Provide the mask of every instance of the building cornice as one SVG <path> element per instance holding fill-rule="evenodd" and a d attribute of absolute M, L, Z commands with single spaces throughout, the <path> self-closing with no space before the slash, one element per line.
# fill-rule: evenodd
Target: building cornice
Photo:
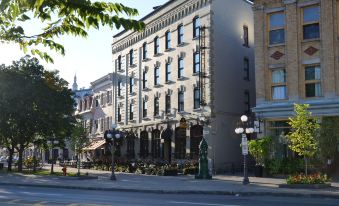
<path fill-rule="evenodd" d="M 111 73 L 108 74 L 90 83 L 92 87 L 92 88 L 98 85 L 107 81 L 108 81 L 112 82 L 113 78 L 113 74 Z"/>
<path fill-rule="evenodd" d="M 168 26 L 173 24 L 179 21 L 187 16 L 208 5 L 211 3 L 211 0 L 186 0 L 182 1 L 170 1 L 165 4 L 161 7 L 155 11 L 146 16 L 147 18 L 144 19 L 146 26 L 143 32 L 131 31 L 126 31 L 115 36 L 114 37 L 112 45 L 112 53 L 114 54 L 121 51 L 146 38 L 152 35 Z M 165 13 L 166 14 L 162 14 L 158 11 L 162 11 L 171 5 L 174 7 Z"/>

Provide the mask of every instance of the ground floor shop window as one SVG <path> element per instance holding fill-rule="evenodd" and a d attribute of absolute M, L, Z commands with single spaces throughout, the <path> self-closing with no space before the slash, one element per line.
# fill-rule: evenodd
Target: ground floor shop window
<path fill-rule="evenodd" d="M 273 141 L 272 150 L 272 157 L 277 158 L 283 158 L 292 157 L 293 155 L 292 151 L 288 148 L 288 140 L 286 136 L 290 131 L 291 129 L 288 123 L 288 120 L 280 120 L 278 121 L 267 121 L 267 136 L 271 136 Z"/>
<path fill-rule="evenodd" d="M 184 159 L 186 155 L 186 129 L 184 128 L 177 127 L 175 130 L 175 158 L 178 159 Z"/>
<path fill-rule="evenodd" d="M 193 159 L 198 159 L 199 157 L 199 145 L 203 137 L 203 127 L 200 125 L 195 125 L 191 127 L 190 134 L 190 158 Z"/>
<path fill-rule="evenodd" d="M 140 157 L 143 158 L 147 157 L 148 155 L 148 143 L 149 145 L 148 132 L 146 131 L 142 131 L 140 134 Z"/>
<path fill-rule="evenodd" d="M 156 129 L 152 131 L 152 137 L 151 141 L 152 149 L 151 147 L 152 158 L 160 158 L 160 130 Z"/>
<path fill-rule="evenodd" d="M 135 139 L 136 137 L 134 133 L 130 133 L 126 136 L 127 148 L 127 157 L 130 158 L 135 158 Z"/>

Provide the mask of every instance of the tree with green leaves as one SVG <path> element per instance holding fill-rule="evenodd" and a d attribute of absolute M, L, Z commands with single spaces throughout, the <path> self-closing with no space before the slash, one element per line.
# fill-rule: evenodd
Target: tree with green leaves
<path fill-rule="evenodd" d="M 69 136 L 73 127 L 73 123 L 75 120 L 73 116 L 74 106 L 75 103 L 72 97 L 73 93 L 68 88 L 68 83 L 58 76 L 58 71 L 46 71 L 36 58 L 31 58 L 27 56 L 9 66 L 1 65 L 0 68 L 0 136 L 3 136 L 10 155 L 8 170 L 11 170 L 12 157 L 15 150 L 19 153 L 18 167 L 18 171 L 22 171 L 22 155 L 25 148 L 30 144 L 35 142 L 37 137 L 44 138 L 44 142 L 53 137 L 57 138 L 62 145 L 65 138 Z"/>
<path fill-rule="evenodd" d="M 311 112 L 308 111 L 309 105 L 307 104 L 294 104 L 295 117 L 289 118 L 289 125 L 291 126 L 292 130 L 287 136 L 290 142 L 289 148 L 295 152 L 299 155 L 304 157 L 305 163 L 305 174 L 308 175 L 308 159 L 314 156 L 318 148 L 318 144 L 316 140 L 316 136 L 319 128 L 320 128 L 319 124 L 316 118 L 312 116 Z"/>
<path fill-rule="evenodd" d="M 78 116 L 77 121 L 73 128 L 71 136 L 69 138 L 70 146 L 75 152 L 78 158 L 78 161 L 80 161 L 79 155 L 81 154 L 83 149 L 89 142 L 88 133 L 86 130 L 86 129 L 83 124 L 83 122 Z M 78 176 L 80 176 L 80 168 L 78 164 Z"/>
<path fill-rule="evenodd" d="M 53 62 L 52 57 L 45 51 L 41 51 L 39 45 L 43 46 L 60 53 L 64 55 L 65 51 L 63 46 L 55 41 L 55 38 L 65 35 L 71 35 L 81 37 L 87 37 L 87 31 L 91 28 L 98 29 L 102 26 L 108 26 L 113 29 L 114 27 L 118 29 L 122 27 L 127 30 L 141 30 L 145 25 L 141 22 L 132 19 L 130 18 L 138 15 L 138 11 L 119 3 L 106 2 L 86 0 L 1 0 L 0 5 L 0 41 L 7 42 L 17 43 L 25 53 L 29 52 L 33 55 L 38 55 L 48 62 Z M 25 29 L 25 25 L 33 24 L 40 24 L 40 32 L 31 34 Z M 123 15 L 129 18 L 120 17 Z"/>

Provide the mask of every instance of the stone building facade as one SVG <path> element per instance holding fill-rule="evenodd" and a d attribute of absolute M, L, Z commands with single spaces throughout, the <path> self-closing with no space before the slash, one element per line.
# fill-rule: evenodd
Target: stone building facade
<path fill-rule="evenodd" d="M 91 161 L 96 158 L 100 158 L 104 152 L 104 147 L 105 142 L 104 137 L 104 132 L 110 128 L 112 123 L 113 115 L 113 109 L 112 105 L 113 99 L 112 93 L 113 83 L 113 75 L 114 74 L 110 73 L 90 83 L 91 87 L 88 89 L 84 89 L 82 93 L 76 92 L 77 107 L 76 114 L 81 116 L 84 124 L 84 126 L 87 130 L 89 136 L 90 142 L 88 146 L 84 148 L 84 152 L 81 159 Z"/>
<path fill-rule="evenodd" d="M 318 117 L 339 115 L 339 0 L 254 0 L 255 47 L 256 93 L 256 106 L 253 110 L 261 120 L 262 135 L 269 135 L 274 136 L 276 141 L 284 145 L 277 156 L 288 156 L 286 140 L 283 136 L 290 130 L 287 123 L 288 117 L 293 116 L 293 103 L 309 103 L 312 114 Z"/>
<path fill-rule="evenodd" d="M 235 136 L 234 129 L 240 116 L 249 112 L 255 101 L 254 78 L 254 36 L 252 3 L 242 0 L 172 0 L 157 8 L 142 19 L 147 25 L 143 32 L 124 31 L 114 36 L 112 46 L 114 66 L 113 77 L 113 104 L 114 116 L 112 121 L 117 124 L 120 130 L 124 130 L 126 134 L 125 148 L 127 157 L 158 160 L 170 162 L 175 161 L 197 160 L 199 151 L 198 146 L 203 136 L 207 139 L 209 146 L 209 156 L 215 170 L 223 170 L 233 163 L 240 163 L 241 152 L 239 147 L 240 137 Z"/>

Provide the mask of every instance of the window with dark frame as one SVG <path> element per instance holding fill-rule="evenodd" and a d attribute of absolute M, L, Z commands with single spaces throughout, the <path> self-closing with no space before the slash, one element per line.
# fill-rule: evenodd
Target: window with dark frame
<path fill-rule="evenodd" d="M 132 66 L 134 61 L 134 53 L 132 48 L 129 53 L 129 62 L 130 66 Z"/>
<path fill-rule="evenodd" d="M 165 81 L 167 82 L 171 81 L 171 67 L 170 63 L 166 63 L 165 70 L 166 70 L 165 73 Z"/>
<path fill-rule="evenodd" d="M 143 43 L 142 51 L 143 55 L 143 60 L 146 60 L 147 58 L 147 51 L 148 53 L 147 48 L 147 43 L 145 43 L 147 42 Z"/>
<path fill-rule="evenodd" d="M 159 116 L 159 99 L 160 98 L 156 97 L 154 99 L 154 116 Z"/>
<path fill-rule="evenodd" d="M 140 134 L 140 156 L 141 158 L 145 158 L 148 156 L 149 148 L 148 150 L 149 144 L 148 132 L 146 131 L 142 131 Z"/>
<path fill-rule="evenodd" d="M 134 91 L 134 78 L 132 77 L 129 78 L 130 82 L 130 91 L 129 91 L 131 95 Z"/>
<path fill-rule="evenodd" d="M 320 14 L 320 8 L 317 4 L 316 6 L 312 6 L 303 8 L 303 39 L 307 40 L 308 39 L 315 39 L 320 38 L 320 30 L 319 26 Z"/>
<path fill-rule="evenodd" d="M 193 20 L 193 38 L 196 38 L 200 36 L 200 27 L 201 27 L 200 23 L 200 19 L 199 17 L 195 17 Z"/>
<path fill-rule="evenodd" d="M 318 97 L 322 96 L 321 76 L 321 70 L 320 65 L 315 65 L 311 66 L 306 66 L 305 69 L 305 96 L 308 97 Z"/>
<path fill-rule="evenodd" d="M 160 68 L 159 67 L 155 67 L 154 72 L 154 85 L 159 85 L 160 83 Z"/>
<path fill-rule="evenodd" d="M 276 44 L 280 44 L 285 42 L 285 16 L 284 12 L 276 12 L 278 13 L 273 13 L 269 15 L 269 44 L 271 45 Z"/>
<path fill-rule="evenodd" d="M 160 53 L 160 42 L 158 41 L 160 41 L 159 38 L 160 37 L 155 37 L 154 40 L 154 55 L 156 55 Z"/>
<path fill-rule="evenodd" d="M 198 51 L 196 52 L 194 52 L 193 55 L 193 73 L 195 74 L 200 72 L 200 52 Z"/>
<path fill-rule="evenodd" d="M 249 114 L 250 112 L 250 94 L 248 90 L 245 90 L 244 93 L 244 97 L 245 111 L 244 110 L 245 114 Z"/>
<path fill-rule="evenodd" d="M 106 93 L 107 97 L 107 102 L 105 103 L 110 103 L 111 101 L 111 91 L 107 91 Z"/>
<path fill-rule="evenodd" d="M 195 87 L 193 91 L 194 101 L 194 109 L 196 109 L 200 108 L 200 89 L 199 87 Z"/>
<path fill-rule="evenodd" d="M 165 97 L 165 112 L 166 114 L 170 114 L 171 112 L 171 97 L 168 93 Z"/>
<path fill-rule="evenodd" d="M 133 120 L 133 116 L 134 112 L 133 104 L 131 103 L 129 107 L 129 111 L 130 111 L 129 115 L 129 119 L 132 120 Z"/>
<path fill-rule="evenodd" d="M 178 78 L 182 78 L 184 74 L 184 62 L 183 58 L 179 58 L 178 61 Z"/>
<path fill-rule="evenodd" d="M 117 65 L 118 63 L 117 67 L 118 65 L 118 70 L 119 72 L 122 68 L 122 64 L 121 55 L 119 55 L 118 58 L 117 62 L 118 60 Z"/>
<path fill-rule="evenodd" d="M 185 43 L 184 42 L 184 27 L 181 23 L 181 25 L 179 25 L 177 30 L 178 34 L 178 45 Z"/>
<path fill-rule="evenodd" d="M 151 136 L 151 150 L 152 158 L 160 158 L 160 141 L 161 143 L 160 138 L 160 130 L 156 129 L 152 131 Z"/>
<path fill-rule="evenodd" d="M 145 100 L 143 100 L 143 109 L 142 107 L 143 111 L 143 118 L 147 117 L 147 101 Z"/>
<path fill-rule="evenodd" d="M 178 94 L 178 111 L 180 112 L 184 111 L 184 94 L 181 90 Z"/>
<path fill-rule="evenodd" d="M 249 59 L 245 57 L 244 60 L 244 80 L 250 81 L 250 76 L 249 67 L 250 67 L 249 63 Z"/>
<path fill-rule="evenodd" d="M 95 99 L 95 104 L 97 108 L 99 105 L 98 95 Z"/>
<path fill-rule="evenodd" d="M 122 82 L 120 79 L 118 82 L 118 96 L 122 96 Z"/>
<path fill-rule="evenodd" d="M 143 71 L 143 89 L 146 89 L 147 87 L 147 72 L 145 71 Z"/>
<path fill-rule="evenodd" d="M 243 46 L 248 47 L 249 47 L 249 37 L 248 30 L 248 26 L 244 25 L 243 28 L 243 38 L 244 42 Z"/>
<path fill-rule="evenodd" d="M 119 105 L 118 109 L 118 113 L 117 111 L 118 115 L 118 122 L 121 122 L 122 121 L 121 114 L 121 109 Z"/>
<path fill-rule="evenodd" d="M 165 48 L 166 50 L 171 48 L 171 32 L 169 31 L 167 31 L 165 35 Z"/>

